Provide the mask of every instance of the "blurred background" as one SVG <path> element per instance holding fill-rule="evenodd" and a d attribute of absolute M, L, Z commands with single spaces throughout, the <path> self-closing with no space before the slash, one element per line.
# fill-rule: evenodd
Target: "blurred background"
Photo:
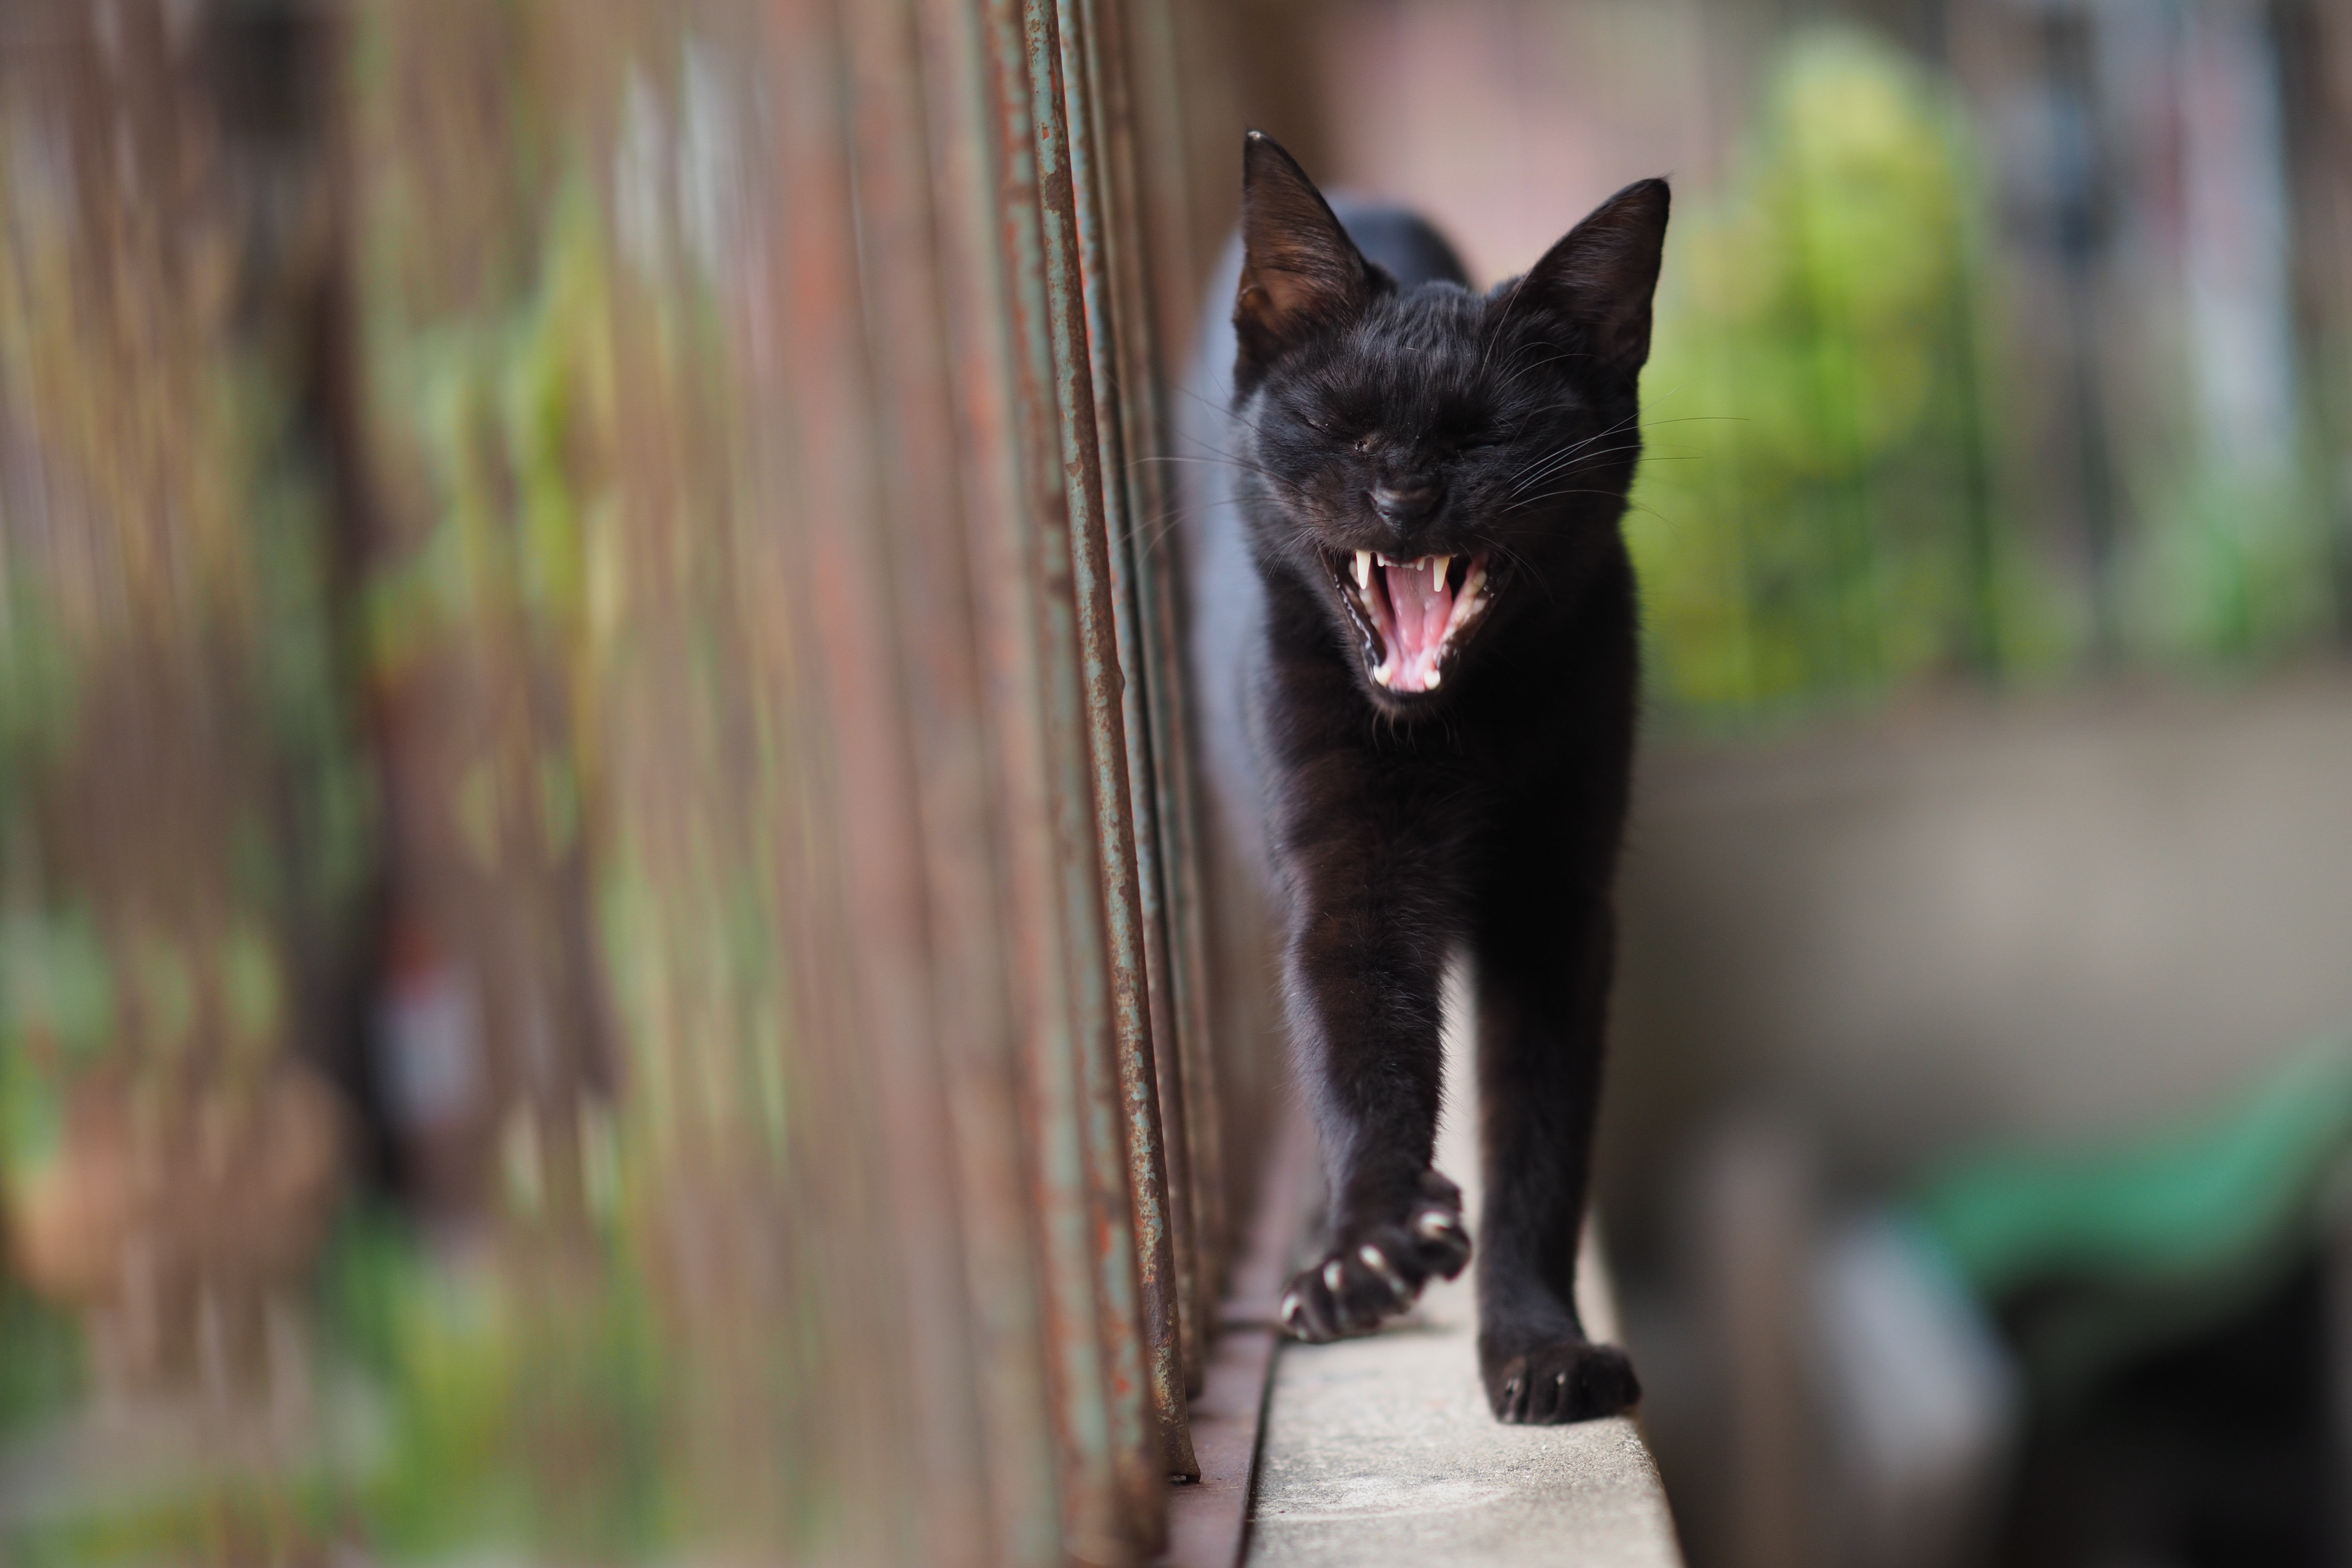
<path fill-rule="evenodd" d="M 1920 4 L 1400 4 L 1285 5 L 1229 90 L 1324 179 L 1412 201 L 1459 241 L 1482 283 L 1511 275 L 1609 191 L 1652 173 L 1674 177 L 1676 204 L 1644 393 L 1647 457 L 1628 528 L 1643 576 L 1651 714 L 1623 899 L 1627 943 L 1605 1105 L 1604 1195 L 1654 1439 L 1693 1562 L 2325 1563 L 2352 1552 L 2352 1315 L 2341 1179 L 2352 981 L 2351 468 L 2346 409 L 2352 15 L 2300 0 L 1954 0 Z"/>
<path fill-rule="evenodd" d="M 848 1563 L 1149 1561 L 1284 1105 L 1260 931 L 1192 800 L 1161 417 L 1236 201 L 1241 128 L 1275 133 L 1322 183 L 1419 205 L 1493 283 L 1633 178 L 1675 182 L 1631 537 L 1643 581 L 1649 714 L 1627 878 L 1601 1200 L 1675 1521 L 1697 1565 L 2352 1563 L 2352 14 L 2321 0 L 17 0 L 0 18 L 0 1548 L 8 1563 L 729 1559 Z"/>

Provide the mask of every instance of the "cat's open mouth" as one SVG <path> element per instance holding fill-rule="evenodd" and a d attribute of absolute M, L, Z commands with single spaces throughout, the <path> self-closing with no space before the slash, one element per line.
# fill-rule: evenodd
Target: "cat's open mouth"
<path fill-rule="evenodd" d="M 1340 595 L 1364 640 L 1364 662 L 1375 685 L 1397 693 L 1425 693 L 1438 689 L 1448 661 L 1493 600 L 1485 555 L 1430 555 L 1402 561 L 1369 549 L 1328 556 Z"/>

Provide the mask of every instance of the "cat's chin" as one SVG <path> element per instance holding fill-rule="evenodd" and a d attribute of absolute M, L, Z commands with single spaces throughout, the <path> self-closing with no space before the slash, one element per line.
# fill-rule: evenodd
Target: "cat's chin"
<path fill-rule="evenodd" d="M 1334 591 L 1358 638 L 1358 653 L 1375 698 L 1387 707 L 1402 711 L 1434 700 L 1490 612 L 1497 586 L 1486 552 L 1401 558 L 1369 549 L 1323 552 Z"/>

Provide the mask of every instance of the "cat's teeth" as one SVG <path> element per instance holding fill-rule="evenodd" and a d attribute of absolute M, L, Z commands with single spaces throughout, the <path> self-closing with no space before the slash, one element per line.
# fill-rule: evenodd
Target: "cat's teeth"
<path fill-rule="evenodd" d="M 1423 690 L 1433 690 L 1438 689 L 1443 672 L 1440 668 L 1433 667 L 1429 669 L 1425 681 Z"/>
<path fill-rule="evenodd" d="M 1446 627 L 1442 635 L 1442 643 L 1449 647 L 1455 634 L 1485 608 L 1481 596 L 1486 579 L 1486 573 L 1475 559 L 1467 571 L 1464 587 L 1453 601 Z"/>
<path fill-rule="evenodd" d="M 1372 552 L 1360 549 L 1354 552 L 1354 577 L 1360 592 L 1368 592 L 1372 566 Z"/>
<path fill-rule="evenodd" d="M 1394 562 L 1383 552 L 1374 552 L 1378 563 L 1383 567 L 1398 564 Z"/>
<path fill-rule="evenodd" d="M 1444 591 L 1450 564 L 1450 555 L 1439 554 L 1430 557 L 1433 593 Z"/>

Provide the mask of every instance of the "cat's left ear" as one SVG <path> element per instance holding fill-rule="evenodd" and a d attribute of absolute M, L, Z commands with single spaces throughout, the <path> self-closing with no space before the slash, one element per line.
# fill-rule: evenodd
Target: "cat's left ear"
<path fill-rule="evenodd" d="M 1650 349 L 1653 297 L 1658 278 L 1670 204 L 1668 182 L 1654 177 L 1628 186 L 1600 205 L 1547 253 L 1515 288 L 1521 302 L 1544 306 L 1580 329 L 1597 369 L 1629 379 L 1642 368 Z"/>

